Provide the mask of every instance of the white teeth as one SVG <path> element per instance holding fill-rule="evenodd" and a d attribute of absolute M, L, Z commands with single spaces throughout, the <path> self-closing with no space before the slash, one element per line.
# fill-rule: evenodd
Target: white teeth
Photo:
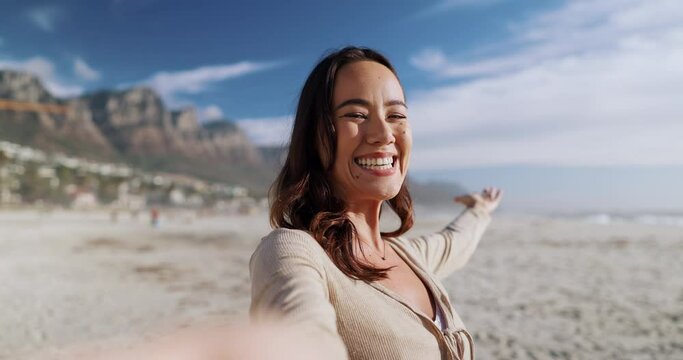
<path fill-rule="evenodd" d="M 379 169 L 389 169 L 393 167 L 393 162 L 394 162 L 392 157 L 386 157 L 384 158 L 357 158 L 356 163 L 361 166 L 366 168 Z"/>

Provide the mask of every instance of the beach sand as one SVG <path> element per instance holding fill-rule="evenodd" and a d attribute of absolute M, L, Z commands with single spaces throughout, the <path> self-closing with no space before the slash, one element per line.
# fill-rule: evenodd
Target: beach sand
<path fill-rule="evenodd" d="M 122 213 L 114 223 L 109 213 L 101 211 L 84 212 L 17 210 L 0 212 L 0 359 L 18 359 L 38 351 L 53 352 L 86 344 L 105 348 L 152 338 L 163 331 L 204 322 L 231 322 L 245 319 L 249 303 L 248 258 L 261 237 L 270 230 L 265 213 L 250 215 L 199 215 L 193 212 L 162 212 L 159 228 L 151 227 L 147 213 L 135 219 Z M 464 269 L 444 281 L 456 309 L 475 338 L 477 359 L 683 359 L 683 227 L 622 223 L 606 225 L 589 223 L 574 219 L 523 215 L 497 214 L 474 256 Z M 413 235 L 439 230 L 449 221 L 448 216 L 419 214 Z"/>

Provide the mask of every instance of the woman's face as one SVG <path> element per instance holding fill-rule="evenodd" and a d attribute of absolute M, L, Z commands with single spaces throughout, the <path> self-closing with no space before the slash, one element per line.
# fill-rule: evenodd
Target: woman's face
<path fill-rule="evenodd" d="M 397 195 L 406 176 L 412 143 L 412 138 L 403 90 L 396 76 L 385 66 L 373 61 L 358 61 L 344 66 L 338 71 L 333 92 L 333 116 L 337 139 L 332 178 L 336 190 L 346 203 L 367 200 L 389 200 Z"/>

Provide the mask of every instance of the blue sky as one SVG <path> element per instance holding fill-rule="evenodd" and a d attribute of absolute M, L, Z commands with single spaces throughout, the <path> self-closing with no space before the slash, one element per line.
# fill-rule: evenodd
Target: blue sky
<path fill-rule="evenodd" d="M 238 121 L 254 140 L 263 144 L 284 143 L 299 90 L 310 69 L 326 50 L 354 44 L 377 48 L 393 60 L 406 91 L 416 141 L 410 169 L 415 177 L 457 180 L 473 189 L 490 184 L 507 189 L 510 209 L 683 209 L 683 147 L 683 105 L 683 3 L 677 0 L 525 1 L 521 0 L 351 1 L 253 1 L 249 2 L 142 0 L 81 1 L 3 1 L 0 17 L 0 68 L 24 69 L 38 74 L 53 92 L 66 97 L 101 88 L 118 88 L 141 84 L 155 87 L 171 107 L 195 105 L 205 119 L 225 117 Z"/>

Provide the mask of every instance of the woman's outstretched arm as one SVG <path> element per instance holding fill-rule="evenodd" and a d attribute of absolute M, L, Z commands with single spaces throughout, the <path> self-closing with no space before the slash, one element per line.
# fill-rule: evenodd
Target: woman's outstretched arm
<path fill-rule="evenodd" d="M 468 207 L 443 229 L 435 233 L 406 240 L 408 245 L 414 250 L 415 254 L 431 272 L 440 278 L 445 278 L 465 265 L 474 252 L 479 242 L 491 220 L 491 214 L 499 205 L 503 193 L 498 188 L 487 187 L 480 193 L 475 193 L 457 197 L 453 200 L 463 204 Z"/>
<path fill-rule="evenodd" d="M 263 320 L 270 321 L 275 320 L 282 324 L 290 325 L 295 329 L 309 335 L 310 345 L 325 349 L 327 359 L 347 359 L 348 355 L 343 341 L 337 332 L 335 311 L 329 300 L 325 271 L 319 260 L 324 253 L 318 244 L 306 232 L 286 229 L 277 229 L 264 238 L 252 256 L 250 262 L 250 270 L 252 285 L 252 295 L 250 313 L 252 320 L 257 321 Z"/>

